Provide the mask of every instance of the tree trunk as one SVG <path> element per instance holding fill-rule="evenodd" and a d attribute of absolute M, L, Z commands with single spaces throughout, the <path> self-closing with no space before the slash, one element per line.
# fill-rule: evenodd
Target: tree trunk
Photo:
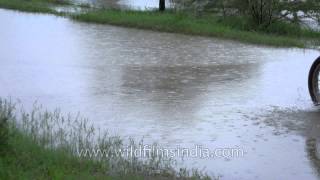
<path fill-rule="evenodd" d="M 165 0 L 159 0 L 159 11 L 165 11 Z"/>

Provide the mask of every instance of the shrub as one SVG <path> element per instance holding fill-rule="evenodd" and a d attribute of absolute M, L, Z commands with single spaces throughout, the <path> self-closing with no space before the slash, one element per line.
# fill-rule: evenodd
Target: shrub
<path fill-rule="evenodd" d="M 297 37 L 301 36 L 302 30 L 302 28 L 297 24 L 292 24 L 287 22 L 281 21 L 280 20 L 272 23 L 268 26 L 263 26 L 263 25 L 259 27 L 259 30 L 268 33 L 280 35 L 293 36 L 297 36 Z"/>
<path fill-rule="evenodd" d="M 8 129 L 8 119 L 5 117 L 0 117 L 0 154 L 5 153 L 8 147 L 9 130 Z"/>
<path fill-rule="evenodd" d="M 13 114 L 14 106 L 10 101 L 2 100 L 0 97 L 0 154 L 7 152 L 9 145 L 8 143 L 9 139 L 9 123 L 8 121 L 13 118 Z"/>

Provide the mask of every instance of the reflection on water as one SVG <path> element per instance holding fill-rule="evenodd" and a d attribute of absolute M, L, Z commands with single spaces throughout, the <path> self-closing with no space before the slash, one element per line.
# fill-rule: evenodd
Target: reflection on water
<path fill-rule="evenodd" d="M 180 99 L 191 100 L 198 95 L 205 93 L 216 93 L 214 94 L 223 93 L 218 91 L 214 92 L 209 92 L 217 89 L 209 89 L 210 84 L 213 86 L 218 86 L 223 83 L 228 82 L 236 86 L 241 86 L 242 81 L 246 81 L 250 77 L 244 76 L 243 78 L 243 71 L 249 72 L 252 67 L 249 65 L 212 65 L 202 66 L 182 65 L 177 66 L 126 66 L 122 77 L 123 81 L 123 89 L 130 92 L 135 91 L 141 92 L 143 94 L 161 94 L 164 95 L 152 100 L 159 101 L 166 99 L 172 100 L 175 99 Z"/>
<path fill-rule="evenodd" d="M 318 179 L 317 172 L 313 169 L 307 154 L 305 141 L 310 137 L 306 133 L 319 126 L 317 112 L 310 101 L 307 88 L 307 77 L 309 66 L 320 53 L 312 50 L 286 49 L 270 48 L 208 38 L 138 30 L 102 25 L 80 23 L 48 15 L 39 15 L 0 10 L 0 22 L 6 25 L 0 28 L 0 96 L 18 98 L 28 107 L 36 100 L 50 109 L 60 107 L 65 111 L 75 113 L 79 111 L 96 125 L 125 137 L 145 138 L 145 142 L 158 142 L 163 145 L 173 147 L 193 147 L 197 143 L 209 148 L 243 147 L 247 152 L 245 157 L 236 159 L 187 159 L 184 163 L 189 166 L 206 168 L 209 173 L 221 174 L 227 179 Z M 285 130 L 280 134 L 278 130 Z"/>
<path fill-rule="evenodd" d="M 310 158 L 311 163 L 316 170 L 318 174 L 319 178 L 320 176 L 320 155 L 319 142 L 317 142 L 317 139 L 307 139 L 306 144 L 306 150 L 308 154 L 309 160 Z"/>

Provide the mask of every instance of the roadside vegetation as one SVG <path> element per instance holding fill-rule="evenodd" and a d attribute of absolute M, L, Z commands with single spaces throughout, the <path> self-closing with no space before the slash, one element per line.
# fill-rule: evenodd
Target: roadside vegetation
<path fill-rule="evenodd" d="M 70 2 L 66 0 L 0 0 L 0 7 L 31 12 L 49 13 L 59 15 L 67 16 L 75 20 L 96 23 L 110 24 L 115 25 L 129 27 L 146 29 L 158 31 L 180 33 L 193 35 L 208 36 L 236 40 L 249 43 L 267 45 L 286 47 L 306 47 L 319 46 L 320 42 L 320 32 L 306 28 L 301 26 L 302 18 L 318 18 L 318 7 L 319 3 L 315 1 L 306 5 L 294 6 L 289 3 L 291 1 L 279 1 L 275 0 L 271 1 L 264 0 L 260 1 L 255 0 L 249 1 L 245 0 L 221 1 L 217 0 L 203 5 L 195 5 L 195 1 L 190 0 L 183 2 L 183 8 L 165 9 L 160 6 L 159 10 L 141 11 L 91 8 L 87 3 L 85 7 L 89 9 L 80 13 L 72 14 L 56 12 L 52 7 L 56 5 L 64 5 L 71 6 Z M 304 12 L 304 17 L 298 16 L 300 10 Z M 287 2 L 286 6 L 279 2 Z M 284 14 L 284 8 L 288 10 Z M 75 6 L 82 6 L 81 4 Z"/>
<path fill-rule="evenodd" d="M 81 118 L 79 115 L 73 118 L 71 115 L 63 116 L 59 110 L 51 112 L 42 109 L 41 106 L 35 106 L 31 112 L 27 112 L 8 101 L 0 99 L 0 179 L 131 179 L 187 179 L 210 179 L 209 177 L 196 170 L 189 171 L 184 169 L 177 170 L 173 160 L 153 154 L 145 158 L 119 156 L 112 154 L 113 150 L 123 149 L 129 146 L 135 148 L 142 144 L 142 141 L 138 143 L 130 139 L 127 145 L 119 136 L 112 136 L 97 129 L 90 125 L 87 119 Z M 78 152 L 82 149 L 97 149 L 110 150 L 108 156 L 79 156 Z"/>

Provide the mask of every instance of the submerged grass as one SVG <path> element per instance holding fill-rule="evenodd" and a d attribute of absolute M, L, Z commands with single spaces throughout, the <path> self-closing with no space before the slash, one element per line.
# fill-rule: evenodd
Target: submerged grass
<path fill-rule="evenodd" d="M 223 18 L 212 15 L 207 15 L 204 17 L 196 17 L 190 14 L 181 12 L 169 11 L 161 13 L 157 11 L 137 11 L 105 9 L 95 10 L 93 10 L 75 14 L 68 14 L 72 19 L 80 21 L 107 24 L 144 29 L 166 32 L 170 32 L 194 35 L 207 36 L 222 38 L 240 41 L 248 43 L 286 47 L 299 47 L 303 48 L 309 46 L 310 42 L 314 44 L 319 44 L 320 40 L 320 32 L 304 29 L 298 26 L 287 24 L 283 22 L 278 22 L 267 28 L 259 27 L 253 27 L 248 18 L 242 17 Z M 60 0 L 0 0 L 0 7 L 31 12 L 36 12 L 49 13 L 59 15 L 67 15 L 64 13 L 59 13 L 49 7 L 55 4 L 65 4 L 70 5 L 70 1 Z"/>
<path fill-rule="evenodd" d="M 90 125 L 87 119 L 81 118 L 79 115 L 74 118 L 69 115 L 64 117 L 58 109 L 53 112 L 46 111 L 40 106 L 34 106 L 33 110 L 29 113 L 20 108 L 17 110 L 15 105 L 8 101 L 0 99 L 0 137 L 1 143 L 0 150 L 0 179 L 131 179 L 210 179 L 209 177 L 196 170 L 189 171 L 185 169 L 176 170 L 174 161 L 161 156 L 153 155 L 149 157 L 140 158 L 136 157 L 131 158 L 110 154 L 106 157 L 92 156 L 80 156 L 76 153 L 81 149 L 95 149 L 112 150 L 108 152 L 116 152 L 114 150 L 123 149 L 129 146 L 136 148 L 144 142 L 137 143 L 130 139 L 127 145 L 119 136 L 112 136 L 107 133 L 104 133 Z"/>

